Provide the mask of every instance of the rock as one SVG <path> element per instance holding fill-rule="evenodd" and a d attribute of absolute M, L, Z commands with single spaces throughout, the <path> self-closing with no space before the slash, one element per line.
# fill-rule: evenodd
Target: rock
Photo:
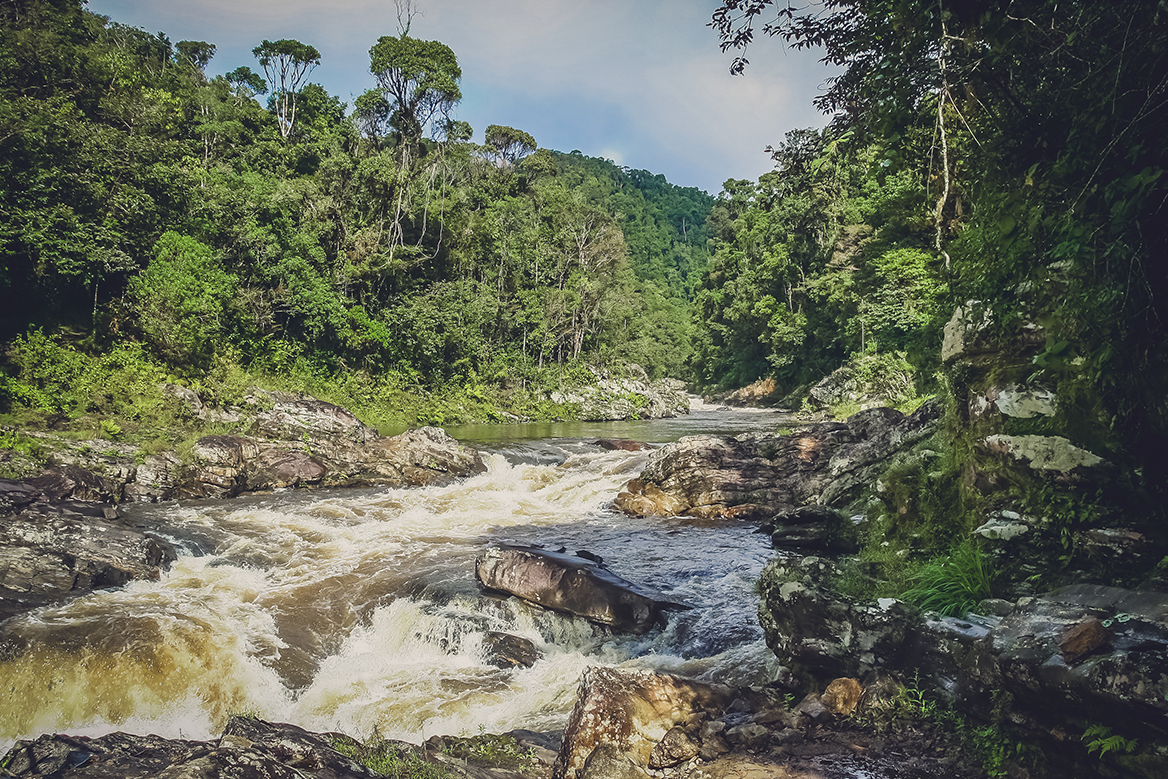
<path fill-rule="evenodd" d="M 614 745 L 605 743 L 596 747 L 588 757 L 579 773 L 580 779 L 647 779 L 648 774 L 639 768 Z"/>
<path fill-rule="evenodd" d="M 485 634 L 483 641 L 488 663 L 497 667 L 505 669 L 520 667 L 531 668 L 543 655 L 530 640 L 522 637 L 504 633 L 491 631 Z"/>
<path fill-rule="evenodd" d="M 242 492 L 248 484 L 247 469 L 257 459 L 260 452 L 259 443 L 251 438 L 243 436 L 211 435 L 198 439 L 191 451 L 193 463 L 179 489 L 182 494 L 198 497 L 232 497 Z"/>
<path fill-rule="evenodd" d="M 1088 471 L 1109 467 L 1110 463 L 1097 455 L 1073 445 L 1065 437 L 1030 435 L 1016 436 L 999 434 L 985 437 L 982 442 L 987 451 L 1012 458 L 1033 470 L 1048 473 L 1064 480 L 1078 480 Z"/>
<path fill-rule="evenodd" d="M 1109 642 L 1109 635 L 1101 620 L 1096 617 L 1089 617 L 1078 623 L 1071 625 L 1062 631 L 1058 641 L 1058 645 L 1063 661 L 1069 665 L 1074 665 L 1088 655 L 1106 646 Z"/>
<path fill-rule="evenodd" d="M 390 438 L 369 438 L 377 434 L 363 428 L 341 425 L 347 419 L 339 408 L 329 406 L 325 419 L 337 421 L 343 435 L 318 452 L 243 436 L 210 436 L 199 439 L 192 451 L 193 464 L 184 473 L 176 489 L 181 494 L 194 497 L 232 497 L 243 492 L 307 486 L 426 486 L 446 484 L 456 479 L 485 471 L 486 467 L 477 451 L 462 445 L 439 428 L 428 427 L 411 430 Z M 283 430 L 294 429 L 285 420 Z M 278 429 L 270 421 L 268 430 Z"/>
<path fill-rule="evenodd" d="M 652 769 L 663 769 L 672 768 L 697 757 L 701 747 L 680 726 L 674 726 L 666 733 L 654 748 L 650 755 L 648 767 Z"/>
<path fill-rule="evenodd" d="M 794 713 L 802 715 L 813 722 L 819 722 L 828 718 L 831 713 L 821 700 L 819 696 L 813 693 L 809 693 L 795 708 Z"/>
<path fill-rule="evenodd" d="M 820 697 L 820 701 L 827 711 L 838 716 L 846 716 L 851 714 L 857 707 L 865 690 L 857 679 L 845 677 L 841 677 L 832 681 Z"/>
<path fill-rule="evenodd" d="M 376 430 L 364 424 L 348 410 L 310 396 L 253 390 L 259 403 L 271 406 L 256 413 L 248 432 L 255 437 L 279 441 L 298 441 L 311 452 L 331 458 L 337 458 L 354 446 L 359 447 L 381 438 Z"/>
<path fill-rule="evenodd" d="M 812 505 L 797 508 L 777 514 L 771 521 L 772 544 L 776 547 L 804 550 L 837 551 L 853 551 L 857 544 L 857 533 L 855 525 L 850 518 L 841 512 L 826 506 Z"/>
<path fill-rule="evenodd" d="M 41 515 L 25 513 L 0 519 L 0 619 L 48 603 L 59 601 L 91 589 L 121 585 L 133 579 L 157 579 L 163 569 L 176 559 L 176 554 L 168 544 L 153 536 L 97 518 L 54 514 Z"/>
<path fill-rule="evenodd" d="M 251 779 L 300 779 L 309 775 L 323 779 L 372 779 L 380 775 L 342 755 L 333 748 L 334 739 L 328 734 L 314 734 L 292 725 L 271 723 L 233 716 L 220 740 L 203 742 L 164 739 L 160 737 L 114 733 L 97 738 L 45 735 L 33 741 L 18 742 L 0 763 L 6 766 L 6 775 L 16 777 L 52 776 L 58 779 L 124 779 L 128 777 L 158 777 L 168 779 L 224 779 L 239 777 Z"/>
<path fill-rule="evenodd" d="M 665 600 L 660 594 L 624 580 L 593 561 L 575 556 L 527 547 L 500 546 L 491 548 L 476 562 L 475 577 L 485 588 L 506 592 L 543 607 L 566 612 L 623 632 L 644 633 L 655 624 L 664 610 L 686 607 Z"/>
<path fill-rule="evenodd" d="M 747 723 L 729 728 L 725 731 L 725 738 L 731 743 L 745 749 L 755 749 L 765 744 L 770 739 L 771 731 L 764 726 L 756 723 Z"/>
<path fill-rule="evenodd" d="M 730 700 L 731 691 L 669 675 L 643 671 L 633 671 L 593 666 L 586 671 L 581 683 L 576 703 L 565 730 L 561 749 L 553 770 L 554 779 L 574 779 L 584 776 L 585 762 L 597 748 L 606 745 L 623 755 L 642 772 L 647 768 L 658 745 L 675 726 L 689 733 L 697 729 L 700 721 L 711 713 L 720 711 Z"/>
<path fill-rule="evenodd" d="M 956 309 L 952 318 L 944 327 L 941 353 L 942 361 L 947 363 L 976 354 L 991 351 L 997 347 L 991 340 L 988 332 L 993 320 L 992 313 L 981 301 L 970 300 L 963 306 Z"/>
<path fill-rule="evenodd" d="M 72 465 L 49 467 L 36 476 L 29 480 L 29 484 L 41 493 L 44 499 L 53 502 L 69 499 L 74 499 L 87 502 L 114 502 L 117 498 L 109 482 L 98 475 L 82 468 Z"/>
<path fill-rule="evenodd" d="M 179 459 L 173 452 L 166 452 L 155 455 L 148 455 L 136 469 L 133 481 L 127 483 L 123 490 L 124 498 L 129 501 L 144 502 L 154 502 L 170 499 L 174 494 L 177 482 L 180 463 Z"/>
<path fill-rule="evenodd" d="M 648 443 L 624 439 L 601 439 L 595 442 L 595 444 L 606 450 L 635 451 L 642 451 L 652 448 Z"/>
<path fill-rule="evenodd" d="M 654 451 L 647 466 L 638 479 L 631 480 L 615 501 L 616 508 L 634 515 L 646 515 L 742 518 L 759 521 L 810 504 L 842 505 L 873 481 L 876 472 L 888 467 L 888 460 L 932 432 L 940 408 L 932 401 L 907 417 L 892 409 L 872 409 L 853 416 L 846 423 L 832 422 L 813 424 L 789 435 L 748 434 L 732 438 L 709 436 L 688 436 Z"/>
<path fill-rule="evenodd" d="M 1040 387 L 1026 387 L 1015 384 L 1008 384 L 1002 387 L 992 386 L 986 389 L 984 394 L 974 394 L 970 402 L 970 418 L 977 419 L 994 410 L 1005 416 L 1020 419 L 1028 419 L 1040 416 L 1053 417 L 1057 412 L 1057 397 L 1053 391 Z"/>
<path fill-rule="evenodd" d="M 329 469 L 320 459 L 301 450 L 273 448 L 263 450 L 248 468 L 248 485 L 250 489 L 267 489 L 309 486 L 320 484 Z"/>

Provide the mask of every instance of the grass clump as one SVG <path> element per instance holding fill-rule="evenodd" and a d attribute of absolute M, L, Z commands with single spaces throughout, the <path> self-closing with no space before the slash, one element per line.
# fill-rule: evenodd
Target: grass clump
<path fill-rule="evenodd" d="M 902 594 L 903 599 L 918 606 L 923 610 L 936 612 L 944 616 L 964 616 L 981 601 L 992 596 L 993 568 L 979 548 L 970 541 L 966 541 L 954 549 L 948 557 L 938 557 L 924 564 L 914 576 L 914 585 Z"/>
<path fill-rule="evenodd" d="M 441 766 L 422 759 L 418 753 L 408 745 L 395 743 L 384 739 L 376 735 L 364 744 L 353 739 L 342 737 L 334 737 L 331 745 L 337 752 L 374 771 L 392 779 L 450 779 L 451 773 Z"/>

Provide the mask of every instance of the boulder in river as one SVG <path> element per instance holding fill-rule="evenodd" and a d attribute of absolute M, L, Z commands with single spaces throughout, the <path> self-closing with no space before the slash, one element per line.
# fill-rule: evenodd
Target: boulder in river
<path fill-rule="evenodd" d="M 51 512 L 43 513 L 27 510 L 22 513 L 0 518 L 0 620 L 35 607 L 62 600 L 95 588 L 119 586 L 133 579 L 158 579 L 161 570 L 176 558 L 174 550 L 164 541 L 135 529 L 106 520 L 100 508 L 92 508 L 92 515 Z"/>
<path fill-rule="evenodd" d="M 476 563 L 475 577 L 486 589 L 506 592 L 546 608 L 569 613 L 622 632 L 643 633 L 650 629 L 665 610 L 687 608 L 683 605 L 667 601 L 658 593 L 623 579 L 592 559 L 529 547 L 503 545 L 490 548 Z"/>
<path fill-rule="evenodd" d="M 885 407 L 860 412 L 844 422 L 827 422 L 810 425 L 789 434 L 744 434 L 736 437 L 688 436 L 654 451 L 645 470 L 616 497 L 616 507 L 633 515 L 648 515 L 740 518 L 760 521 L 807 504 L 845 505 L 887 468 L 889 458 L 907 449 L 933 432 L 940 406 L 931 400 L 909 416 Z"/>

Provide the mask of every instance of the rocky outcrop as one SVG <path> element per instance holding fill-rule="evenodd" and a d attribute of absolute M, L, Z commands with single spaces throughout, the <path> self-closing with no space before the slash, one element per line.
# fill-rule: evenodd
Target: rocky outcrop
<path fill-rule="evenodd" d="M 1163 739 L 1168 735 L 1168 602 L 1161 593 L 1132 591 L 1097 585 L 1074 585 L 1011 604 L 991 604 L 1000 614 L 959 618 L 919 615 L 896 599 L 883 599 L 873 603 L 854 602 L 833 593 L 828 582 L 835 572 L 831 563 L 819 558 L 773 560 L 760 577 L 760 621 L 770 647 L 806 686 L 814 688 L 835 677 L 873 678 L 883 672 L 914 679 L 929 694 L 944 697 L 974 715 L 988 718 L 1005 695 L 1011 701 L 1010 718 L 1038 734 L 1081 732 L 1083 719 L 1105 723 L 1124 738 Z"/>
<path fill-rule="evenodd" d="M 523 760 L 513 768 L 452 755 L 465 739 L 447 739 L 446 751 L 386 740 L 363 744 L 346 735 L 337 733 L 314 733 L 292 725 L 232 716 L 220 738 L 202 742 L 117 733 L 95 738 L 48 734 L 33 741 L 18 742 L 0 761 L 5 777 L 72 779 L 131 779 L 137 777 L 163 777 L 170 779 L 374 779 L 387 775 L 367 767 L 361 761 L 415 766 L 420 775 L 441 775 L 471 779 L 529 779 L 533 770 L 539 770 L 537 761 Z"/>
<path fill-rule="evenodd" d="M 629 366 L 633 375 L 630 379 L 614 377 L 593 369 L 597 384 L 554 392 L 549 395 L 552 402 L 579 408 L 580 418 L 585 421 L 614 421 L 618 420 L 672 418 L 689 412 L 689 398 L 683 382 L 675 379 L 660 379 L 652 382 L 639 366 Z"/>
<path fill-rule="evenodd" d="M 853 678 L 836 679 L 821 694 L 813 692 L 798 700 L 779 685 L 762 688 L 731 688 L 706 684 L 667 674 L 600 667 L 587 669 L 552 772 L 554 779 L 646 779 L 650 777 L 691 777 L 697 779 L 800 779 L 861 776 L 871 779 L 917 776 L 960 778 L 984 775 L 943 739 L 913 737 L 911 727 L 903 734 L 860 727 L 846 716 L 857 710 L 873 721 L 886 698 L 877 693 L 885 687 L 894 699 L 902 688 L 885 677 L 868 686 Z"/>
<path fill-rule="evenodd" d="M 244 492 L 310 486 L 421 486 L 439 484 L 486 470 L 477 452 L 461 445 L 438 428 L 419 428 L 385 439 L 345 409 L 309 396 L 254 390 L 244 405 L 220 412 L 204 407 L 195 392 L 170 384 L 168 392 L 187 404 L 192 416 L 232 426 L 238 432 L 200 437 L 182 459 L 176 452 L 148 452 L 129 444 L 104 440 L 65 440 L 41 433 L 27 434 L 43 442 L 52 466 L 30 474 L 27 480 L 43 494 L 109 504 L 127 501 L 151 502 L 179 497 L 229 498 Z M 0 513 L 5 511 L 4 497 L 0 496 Z"/>
<path fill-rule="evenodd" d="M 788 435 L 748 434 L 732 438 L 709 436 L 687 436 L 654 452 L 642 476 L 630 481 L 614 502 L 619 509 L 635 515 L 730 517 L 761 521 L 810 503 L 844 506 L 888 467 L 889 459 L 932 433 L 939 411 L 937 403 L 929 401 L 908 417 L 893 409 L 879 408 L 861 412 L 844 422 L 827 422 L 810 425 Z"/>
<path fill-rule="evenodd" d="M 720 713 L 733 700 L 730 688 L 711 686 L 674 676 L 646 671 L 625 671 L 596 666 L 587 670 L 581 682 L 576 703 L 564 733 L 562 746 L 552 776 L 561 779 L 605 775 L 597 770 L 597 763 L 620 763 L 616 755 L 623 757 L 642 777 L 646 768 L 671 768 L 697 757 L 702 745 L 693 736 L 699 734 L 702 721 Z"/>
<path fill-rule="evenodd" d="M 424 427 L 385 439 L 345 410 L 313 398 L 266 393 L 273 405 L 260 411 L 249 426 L 252 435 L 208 436 L 198 440 L 191 451 L 191 462 L 173 488 L 176 495 L 201 497 L 230 497 L 244 492 L 307 486 L 432 486 L 486 471 L 479 453 L 458 443 L 440 428 Z"/>
<path fill-rule="evenodd" d="M 475 577 L 486 589 L 508 593 L 546 608 L 569 613 L 622 632 L 644 633 L 654 625 L 664 610 L 686 607 L 666 600 L 660 594 L 623 579 L 614 574 L 593 558 L 566 554 L 528 547 L 500 546 L 491 548 L 476 562 Z"/>
<path fill-rule="evenodd" d="M 0 518 L 0 620 L 35 607 L 63 600 L 92 589 L 121 585 L 133 579 L 158 579 L 160 572 L 176 558 L 174 550 L 162 540 L 138 530 L 107 520 L 103 508 L 69 503 L 62 505 L 28 500 L 20 513 Z"/>

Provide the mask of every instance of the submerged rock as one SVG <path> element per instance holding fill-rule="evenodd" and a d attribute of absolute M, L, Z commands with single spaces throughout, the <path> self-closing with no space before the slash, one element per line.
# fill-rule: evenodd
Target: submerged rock
<path fill-rule="evenodd" d="M 528 547 L 500 546 L 491 548 L 476 562 L 475 577 L 487 589 L 506 592 L 546 608 L 569 613 L 623 632 L 644 633 L 656 623 L 663 611 L 688 607 L 667 601 L 658 593 L 623 579 L 592 559 Z"/>

